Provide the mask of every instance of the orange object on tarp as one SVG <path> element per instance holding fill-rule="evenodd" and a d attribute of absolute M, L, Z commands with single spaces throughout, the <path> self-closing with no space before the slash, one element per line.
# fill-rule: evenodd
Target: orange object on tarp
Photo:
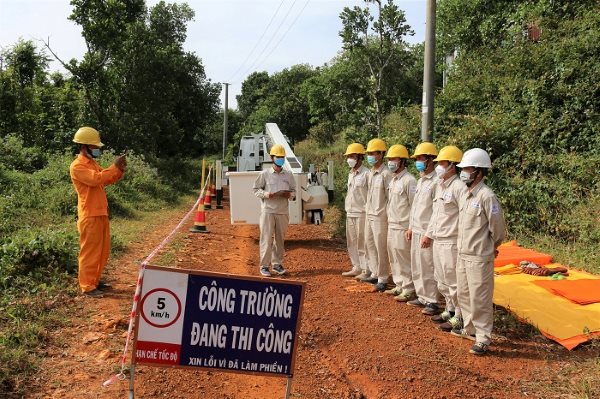
<path fill-rule="evenodd" d="M 524 321 L 538 328 L 543 335 L 559 343 L 566 348 L 570 350 L 594 337 L 600 337 L 600 303 L 595 303 L 583 306 L 574 303 L 560 296 L 551 294 L 548 290 L 532 282 L 539 281 L 540 277 L 521 273 L 512 275 L 495 275 L 494 303 L 507 309 Z M 569 281 L 593 279 L 599 279 L 600 277 L 584 272 L 570 269 L 568 279 L 558 281 Z M 549 282 L 555 282 L 548 278 Z"/>
<path fill-rule="evenodd" d="M 534 281 L 533 283 L 541 287 L 546 289 L 553 294 L 563 297 L 574 303 L 581 305 L 587 305 L 595 303 L 600 303 L 600 279 L 581 279 L 577 280 L 566 280 L 550 281 L 544 280 Z"/>
<path fill-rule="evenodd" d="M 518 246 L 515 240 L 503 244 L 498 247 L 499 254 L 494 261 L 494 268 L 511 264 L 519 265 L 520 261 L 529 261 L 541 265 L 546 265 L 552 261 L 552 256 L 550 255 L 539 252 Z"/>

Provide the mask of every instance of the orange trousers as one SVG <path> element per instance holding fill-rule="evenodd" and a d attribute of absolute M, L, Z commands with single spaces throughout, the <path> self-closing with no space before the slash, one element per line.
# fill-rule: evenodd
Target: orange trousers
<path fill-rule="evenodd" d="M 79 284 L 82 292 L 88 292 L 96 289 L 108 260 L 110 251 L 110 233 L 108 216 L 96 216 L 92 217 L 86 217 L 78 221 L 77 225 L 80 236 L 80 251 L 78 259 L 79 269 Z"/>

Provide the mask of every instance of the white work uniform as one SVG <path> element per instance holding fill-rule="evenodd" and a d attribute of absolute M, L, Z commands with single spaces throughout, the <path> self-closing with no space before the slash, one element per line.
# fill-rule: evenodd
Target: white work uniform
<path fill-rule="evenodd" d="M 346 223 L 346 234 L 348 254 L 354 271 L 362 271 L 366 273 L 368 269 L 365 243 L 366 205 L 368 186 L 368 179 L 369 169 L 362 165 L 357 170 L 351 169 L 348 176 L 347 189 L 347 193 L 345 199 Z"/>
<path fill-rule="evenodd" d="M 468 191 L 464 192 L 459 202 L 460 206 L 458 233 L 458 255 L 457 272 L 458 302 L 462 312 L 464 327 L 469 334 L 475 333 L 477 342 L 490 344 L 493 324 L 494 257 L 496 249 L 506 237 L 506 228 L 502 210 L 498 200 L 493 191 L 482 182 Z"/>
<path fill-rule="evenodd" d="M 425 248 L 421 248 L 421 239 L 426 234 L 432 213 L 432 206 L 437 178 L 433 170 L 431 173 L 421 176 L 417 183 L 416 192 L 411 209 L 410 228 L 412 230 L 411 253 L 411 268 L 413 281 L 418 299 L 424 304 L 431 303 L 436 304 L 438 295 L 437 284 L 434 278 L 434 272 L 432 246 Z"/>
<path fill-rule="evenodd" d="M 433 240 L 432 249 L 434 268 L 434 276 L 439 292 L 444 296 L 446 304 L 446 310 L 454 313 L 460 318 L 460 310 L 457 299 L 457 279 L 456 274 L 459 207 L 459 199 L 467 188 L 456 174 L 445 180 L 439 179 L 435 187 L 435 194 L 432 207 L 432 214 L 426 235 Z"/>
<path fill-rule="evenodd" d="M 391 274 L 387 249 L 387 233 L 388 227 L 386 207 L 387 201 L 388 188 L 392 178 L 392 174 L 388 167 L 382 163 L 378 169 L 372 168 L 368 175 L 368 192 L 366 204 L 366 216 L 367 218 L 365 240 L 366 244 L 369 269 L 372 277 L 377 277 L 379 283 L 387 283 Z"/>
<path fill-rule="evenodd" d="M 405 168 L 399 173 L 393 175 L 388 191 L 388 202 L 387 206 L 388 228 L 387 246 L 393 281 L 396 285 L 396 287 L 406 293 L 415 293 L 415 288 L 412 280 L 411 263 L 411 249 L 410 242 L 406 240 L 405 233 L 409 226 L 411 207 L 416 191 L 417 179 L 411 174 Z"/>
<path fill-rule="evenodd" d="M 285 170 L 278 172 L 273 168 L 261 172 L 254 183 L 253 190 L 255 195 L 261 199 L 260 234 L 260 266 L 279 265 L 283 264 L 284 246 L 284 238 L 289 222 L 289 208 L 288 199 L 280 196 L 274 197 L 267 196 L 280 191 L 292 191 L 292 199 L 295 194 L 295 183 L 293 175 L 289 172 Z"/>

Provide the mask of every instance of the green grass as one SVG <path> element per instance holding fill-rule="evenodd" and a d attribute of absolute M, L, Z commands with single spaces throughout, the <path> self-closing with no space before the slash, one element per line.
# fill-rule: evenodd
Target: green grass
<path fill-rule="evenodd" d="M 49 332 L 69 323 L 74 298 L 78 291 L 76 278 L 77 268 L 78 238 L 76 226 L 76 198 L 68 173 L 69 165 L 74 157 L 69 154 L 45 154 L 43 169 L 36 169 L 20 162 L 8 169 L 0 164 L 0 183 L 2 189 L 0 200 L 0 393 L 6 397 L 22 397 L 27 386 L 27 381 L 35 372 L 48 344 Z M 131 154 L 124 180 L 106 188 L 111 219 L 112 257 L 125 251 L 129 244 L 163 223 L 166 215 L 173 218 L 182 216 L 195 199 L 194 193 L 199 178 L 198 161 L 177 159 L 165 161 L 156 159 L 152 166 L 141 155 Z M 113 154 L 105 153 L 99 163 L 105 166 L 112 162 Z M 24 153 L 24 149 L 13 145 L 10 153 Z"/>
<path fill-rule="evenodd" d="M 69 324 L 73 311 L 72 306 L 73 298 L 78 292 L 76 276 L 56 269 L 47 272 L 42 282 L 38 276 L 20 276 L 14 280 L 11 288 L 5 290 L 0 298 L 0 392 L 8 397 L 20 397 L 25 393 L 28 378 L 34 375 L 45 352 L 45 348 L 49 343 L 49 332 Z M 119 242 L 117 253 L 125 250 L 132 242 L 137 241 L 149 230 L 156 228 L 170 218 L 174 220 L 183 216 L 195 199 L 193 195 L 184 195 L 169 206 L 150 211 L 136 211 L 131 219 L 120 217 L 111 221 L 112 238 Z M 168 253 L 175 253 L 180 241 L 176 240 L 173 246 L 169 246 Z"/>
<path fill-rule="evenodd" d="M 0 392 L 16 397 L 24 392 L 27 380 L 37 369 L 38 359 L 48 342 L 48 334 L 51 329 L 58 328 L 66 324 L 69 319 L 69 308 L 70 298 L 76 294 L 77 288 L 73 276 L 66 273 L 55 270 L 47 275 L 48 280 L 44 282 L 28 276 L 20 276 L 14 280 L 9 289 L 5 289 L 0 299 Z"/>
<path fill-rule="evenodd" d="M 586 271 L 595 274 L 600 274 L 600 253 L 596 244 L 577 242 L 571 242 L 567 243 L 557 238 L 546 235 L 532 235 L 534 236 L 518 240 L 521 246 L 533 248 L 542 252 L 552 255 L 554 262 L 560 263 L 566 266 Z"/>

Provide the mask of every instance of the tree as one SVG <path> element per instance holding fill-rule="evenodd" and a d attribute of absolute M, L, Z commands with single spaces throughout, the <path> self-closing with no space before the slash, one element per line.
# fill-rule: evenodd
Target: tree
<path fill-rule="evenodd" d="M 268 90 L 270 78 L 266 71 L 254 72 L 248 76 L 242 84 L 242 89 L 240 94 L 236 96 L 238 107 L 242 118 L 246 119 L 257 109 L 260 103 L 268 94 Z"/>
<path fill-rule="evenodd" d="M 382 5 L 382 0 L 364 0 L 367 3 L 375 4 L 378 12 L 377 19 L 371 15 L 369 6 L 362 8 L 356 6 L 352 8 L 346 7 L 340 15 L 344 27 L 340 33 L 343 43 L 344 49 L 357 55 L 359 59 L 368 66 L 368 87 L 375 111 L 375 130 L 378 137 L 381 132 L 383 112 L 381 101 L 382 90 L 384 86 L 385 72 L 395 54 L 402 51 L 406 46 L 404 36 L 413 33 L 406 21 L 404 14 L 391 0 Z"/>
<path fill-rule="evenodd" d="M 283 133 L 293 140 L 301 140 L 308 135 L 310 125 L 307 102 L 301 90 L 303 83 L 318 73 L 307 64 L 298 64 L 270 76 L 265 72 L 251 74 L 242 85 L 242 92 L 237 98 L 241 100 L 240 109 L 244 122 L 242 127 L 236 138 L 243 134 L 261 132 L 264 128 L 264 124 L 268 122 L 277 123 Z"/>
<path fill-rule="evenodd" d="M 73 10 L 70 18 L 82 27 L 82 34 L 86 42 L 87 51 L 81 61 L 73 60 L 66 63 L 57 58 L 73 75 L 77 84 L 83 87 L 86 104 L 83 117 L 85 122 L 99 128 L 106 140 L 115 148 L 120 150 L 128 148 L 161 156 L 169 156 L 185 152 L 199 153 L 203 147 L 204 135 L 218 109 L 220 86 L 207 79 L 201 60 L 197 55 L 184 51 L 183 46 L 186 38 L 187 24 L 194 16 L 193 10 L 186 4 L 167 4 L 162 1 L 147 10 L 144 0 L 72 0 Z"/>
<path fill-rule="evenodd" d="M 78 119 L 81 103 L 78 88 L 74 87 L 71 80 L 56 72 L 49 78 L 47 70 L 49 59 L 44 51 L 37 48 L 32 41 L 19 40 L 16 44 L 6 50 L 1 54 L 3 70 L 0 70 L 0 137 L 11 135 L 18 137 L 26 147 L 36 146 L 51 150 L 62 150 L 70 144 L 70 139 L 65 139 L 65 133 L 72 130 Z"/>
<path fill-rule="evenodd" d="M 223 142 L 223 110 L 221 109 L 215 116 L 209 127 L 207 128 L 203 145 L 203 153 L 214 154 L 221 153 Z M 235 142 L 235 135 L 240 131 L 242 122 L 241 114 L 239 110 L 229 109 L 228 112 L 228 135 L 227 140 L 228 146 L 240 144 Z"/>
<path fill-rule="evenodd" d="M 331 63 L 318 69 L 318 73 L 303 84 L 302 92 L 308 103 L 310 123 L 314 125 L 326 123 L 324 126 L 339 132 L 350 127 L 356 127 L 362 131 L 370 130 L 371 134 L 375 133 L 373 121 L 376 117 L 376 111 L 370 93 L 370 81 L 364 77 L 369 76 L 370 71 L 368 67 L 357 54 L 346 50 L 339 54 Z M 415 46 L 402 51 L 395 52 L 390 61 L 384 73 L 379 99 L 380 109 L 385 116 L 394 106 L 407 104 L 418 103 L 421 95 L 422 65 L 422 54 L 419 58 L 419 47 Z"/>
<path fill-rule="evenodd" d="M 449 82 L 437 99 L 437 140 L 466 148 L 479 147 L 488 150 L 494 165 L 489 180 L 502 202 L 512 233 L 529 237 L 533 234 L 541 234 L 561 241 L 586 242 L 596 248 L 600 242 L 600 232 L 597 221 L 585 216 L 599 214 L 600 195 L 598 173 L 600 166 L 600 91 L 600 15 L 597 1 L 557 1 L 543 0 L 534 2 L 504 1 L 498 3 L 482 0 L 442 0 L 439 7 L 440 35 L 452 46 L 461 50 L 453 68 Z M 525 29 L 532 20 L 543 30 L 539 40 L 531 41 Z"/>

